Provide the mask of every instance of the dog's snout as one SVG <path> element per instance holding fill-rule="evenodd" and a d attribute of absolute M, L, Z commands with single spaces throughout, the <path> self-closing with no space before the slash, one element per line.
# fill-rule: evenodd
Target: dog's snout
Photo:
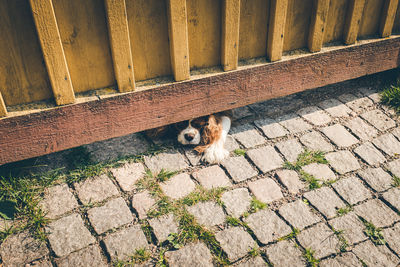
<path fill-rule="evenodd" d="M 188 133 L 184 135 L 185 139 L 190 142 L 191 141 L 194 139 L 195 135 L 190 133 Z"/>

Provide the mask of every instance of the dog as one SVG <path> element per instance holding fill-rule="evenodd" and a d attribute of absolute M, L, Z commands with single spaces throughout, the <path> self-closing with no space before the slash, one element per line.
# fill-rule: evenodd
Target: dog
<path fill-rule="evenodd" d="M 224 159 L 228 157 L 229 153 L 224 146 L 231 124 L 232 112 L 228 111 L 214 114 L 176 123 L 172 125 L 165 126 L 146 131 L 147 135 L 152 138 L 159 138 L 172 133 L 176 136 L 178 142 L 183 145 L 191 145 L 196 147 L 193 149 L 202 155 L 202 160 L 209 163 L 220 163 Z"/>

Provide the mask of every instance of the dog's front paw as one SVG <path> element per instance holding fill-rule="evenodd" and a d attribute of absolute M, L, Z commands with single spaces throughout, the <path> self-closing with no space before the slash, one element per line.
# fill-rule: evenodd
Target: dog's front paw
<path fill-rule="evenodd" d="M 202 159 L 207 162 L 212 164 L 213 163 L 221 163 L 222 161 L 223 160 L 229 156 L 229 152 L 224 148 L 220 146 L 216 146 L 212 145 L 205 150 Z"/>

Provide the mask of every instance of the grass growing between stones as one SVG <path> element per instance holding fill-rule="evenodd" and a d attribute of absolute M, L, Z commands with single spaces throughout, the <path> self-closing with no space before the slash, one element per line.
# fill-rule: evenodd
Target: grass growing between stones
<path fill-rule="evenodd" d="M 393 176 L 392 180 L 393 178 L 392 186 L 396 187 L 400 187 L 400 177 L 394 176 Z"/>
<path fill-rule="evenodd" d="M 307 265 L 308 266 L 313 267 L 317 267 L 319 263 L 319 260 L 315 258 L 314 253 L 315 255 L 315 251 L 310 248 L 305 248 L 305 251 L 303 255 L 306 261 Z"/>
<path fill-rule="evenodd" d="M 392 85 L 385 89 L 380 93 L 381 98 L 381 102 L 386 105 L 393 108 L 398 114 L 400 111 L 400 88 L 398 84 L 395 85 Z"/>
<path fill-rule="evenodd" d="M 302 170 L 300 170 L 300 179 L 308 184 L 308 188 L 311 190 L 320 188 L 322 185 L 321 181 L 313 176 L 314 175 L 309 174 Z"/>
<path fill-rule="evenodd" d="M 386 242 L 382 234 L 382 229 L 377 227 L 371 223 L 361 218 L 360 218 L 366 228 L 365 228 L 364 232 L 370 239 L 375 245 L 384 245 Z"/>
<path fill-rule="evenodd" d="M 250 204 L 250 208 L 249 211 L 244 213 L 243 216 L 243 217 L 247 217 L 251 214 L 256 212 L 260 210 L 262 210 L 268 207 L 269 206 L 265 203 L 260 201 L 254 197 L 253 197 Z"/>
<path fill-rule="evenodd" d="M 145 262 L 150 259 L 151 255 L 151 253 L 147 250 L 144 248 L 140 249 L 137 249 L 134 254 L 129 257 L 129 260 L 124 261 L 120 260 L 114 263 L 114 266 L 116 267 L 135 266 L 136 264 L 140 264 Z"/>
<path fill-rule="evenodd" d="M 287 235 L 284 236 L 278 239 L 280 241 L 287 240 L 291 240 L 295 238 L 296 238 L 296 237 L 300 232 L 300 230 L 296 228 L 293 228 L 292 232 Z"/>
<path fill-rule="evenodd" d="M 248 251 L 248 254 L 249 256 L 254 258 L 255 257 L 259 256 L 261 253 L 258 245 L 256 243 L 253 248 Z"/>
<path fill-rule="evenodd" d="M 348 242 L 343 235 L 344 230 L 338 230 L 332 227 L 332 229 L 334 233 L 337 237 L 339 241 L 339 249 L 340 253 L 346 252 L 348 247 L 349 247 L 349 243 Z"/>
<path fill-rule="evenodd" d="M 292 162 L 286 161 L 284 164 L 284 168 L 292 170 L 300 171 L 302 167 L 310 164 L 313 163 L 327 164 L 328 162 L 325 158 L 325 153 L 320 151 L 314 151 L 306 150 L 300 154 L 299 155 L 295 163 L 290 163 Z"/>
<path fill-rule="evenodd" d="M 342 208 L 337 209 L 337 212 L 336 210 L 337 215 L 342 216 L 349 213 L 351 210 L 352 212 L 352 208 L 351 206 L 347 206 Z"/>
<path fill-rule="evenodd" d="M 242 149 L 235 149 L 234 152 L 236 155 L 241 156 L 245 156 L 246 152 L 246 150 Z"/>

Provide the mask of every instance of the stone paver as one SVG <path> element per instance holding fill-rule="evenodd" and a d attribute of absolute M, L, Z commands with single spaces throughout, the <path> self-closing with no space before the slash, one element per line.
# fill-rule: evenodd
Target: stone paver
<path fill-rule="evenodd" d="M 359 139 L 364 140 L 370 140 L 377 136 L 378 135 L 378 131 L 373 127 L 369 125 L 360 118 L 358 117 L 355 118 L 344 123 L 344 127 L 345 126 L 351 130 L 353 134 L 355 134 Z"/>
<path fill-rule="evenodd" d="M 277 243 L 271 245 L 267 247 L 266 251 L 268 258 L 274 266 L 291 266 L 295 267 L 306 266 L 301 250 L 297 247 L 295 245 L 293 242 L 284 240 Z"/>
<path fill-rule="evenodd" d="M 245 218 L 245 221 L 248 225 L 253 231 L 259 241 L 264 244 L 277 240 L 282 237 L 292 232 L 291 228 L 281 219 L 272 211 L 265 209 L 258 212 L 252 214 Z"/>
<path fill-rule="evenodd" d="M 139 225 L 135 225 L 128 228 L 126 228 L 108 235 L 104 239 L 104 243 L 106 247 L 107 251 L 111 257 L 112 260 L 125 260 L 129 258 L 137 249 L 147 248 L 148 244 L 146 238 Z"/>
<path fill-rule="evenodd" d="M 245 188 L 239 188 L 229 191 L 228 191 L 222 194 L 221 199 L 224 204 L 226 210 L 228 214 L 234 217 L 238 218 L 245 212 L 249 209 L 251 202 L 251 197 L 247 189 Z"/>
<path fill-rule="evenodd" d="M 143 164 L 139 163 L 128 163 L 120 167 L 116 168 L 109 169 L 123 191 L 127 192 L 131 191 L 136 188 L 135 187 L 135 183 L 139 180 L 144 177 L 145 171 Z"/>
<path fill-rule="evenodd" d="M 296 200 L 296 201 L 283 205 L 279 210 L 279 214 L 295 228 L 301 230 L 307 227 L 320 221 L 320 219 L 318 216 L 311 212 L 310 208 L 301 200 Z"/>
<path fill-rule="evenodd" d="M 296 133 L 305 131 L 311 129 L 312 127 L 311 125 L 295 114 L 286 114 L 282 116 L 276 119 L 280 125 L 281 125 L 287 129 L 290 133 Z"/>
<path fill-rule="evenodd" d="M 226 253 L 230 261 L 235 261 L 240 258 L 246 255 L 254 246 L 255 242 L 248 233 L 239 227 L 232 227 L 219 232 L 215 236 L 217 241 L 220 243 L 221 247 Z"/>
<path fill-rule="evenodd" d="M 122 198 L 119 198 L 108 201 L 104 206 L 98 207 L 93 208 L 87 211 L 88 217 L 95 231 L 99 234 L 103 233 L 114 228 L 119 227 L 125 224 L 132 222 L 134 218 L 127 205 Z"/>
<path fill-rule="evenodd" d="M 369 98 L 365 97 L 361 97 L 361 98 L 352 94 L 344 94 L 339 96 L 338 95 L 338 99 L 343 102 L 348 106 L 354 111 L 356 112 L 360 112 L 373 106 L 373 103 Z"/>
<path fill-rule="evenodd" d="M 396 213 L 384 204 L 384 203 L 377 199 L 373 199 L 363 203 L 363 204 L 354 207 L 355 213 L 363 218 L 377 227 L 383 227 L 388 226 L 399 220 L 400 218 Z"/>
<path fill-rule="evenodd" d="M 313 176 L 317 179 L 323 181 L 331 181 L 336 179 L 336 175 L 333 172 L 329 167 L 328 165 L 324 164 L 315 163 L 311 163 L 311 164 L 302 167 L 302 169 L 303 171 Z"/>
<path fill-rule="evenodd" d="M 169 197 L 175 200 L 182 198 L 186 196 L 195 190 L 195 183 L 191 180 L 189 175 L 186 173 L 181 173 L 171 178 L 167 181 L 163 183 L 159 184 L 163 192 Z"/>
<path fill-rule="evenodd" d="M 381 131 L 383 131 L 387 130 L 396 126 L 395 122 L 389 117 L 382 112 L 381 110 L 376 109 L 362 114 L 360 116 L 367 121 L 376 128 Z"/>
<path fill-rule="evenodd" d="M 295 139 L 290 139 L 285 141 L 277 143 L 276 146 L 278 149 L 284 156 L 289 162 L 295 162 L 297 159 L 298 155 L 302 153 L 304 150 L 300 143 Z"/>
<path fill-rule="evenodd" d="M 288 131 L 285 129 L 279 124 L 274 120 L 269 118 L 265 118 L 265 119 L 255 121 L 256 126 L 259 127 L 268 138 L 271 139 L 284 136 L 288 134 Z"/>
<path fill-rule="evenodd" d="M 169 214 L 158 218 L 156 218 L 149 220 L 149 223 L 152 228 L 157 239 L 159 243 L 161 243 L 167 239 L 169 234 L 174 233 L 178 233 L 179 229 L 178 230 L 178 225 L 174 218 L 173 214 Z"/>
<path fill-rule="evenodd" d="M 381 168 L 370 168 L 358 172 L 361 178 L 365 180 L 368 184 L 371 187 L 378 192 L 383 191 L 391 187 L 392 181 L 392 177 L 386 172 Z"/>
<path fill-rule="evenodd" d="M 192 214 L 196 219 L 198 223 L 206 226 L 209 227 L 224 223 L 226 217 L 223 210 L 221 206 L 220 207 L 217 203 L 210 201 L 208 202 L 200 202 L 192 206 L 188 207 L 187 208 L 188 212 Z"/>
<path fill-rule="evenodd" d="M 352 176 L 348 178 L 343 178 L 336 182 L 332 184 L 332 185 L 339 195 L 351 205 L 353 205 L 368 198 L 372 197 L 371 193 L 368 190 L 362 183 L 359 179 L 353 176 Z"/>
<path fill-rule="evenodd" d="M 345 105 L 336 99 L 332 98 L 333 99 L 328 99 L 319 103 L 318 106 L 322 108 L 322 109 L 333 117 L 348 117 L 351 113 L 352 111 Z"/>
<path fill-rule="evenodd" d="M 144 157 L 144 161 L 146 165 L 151 171 L 154 175 L 159 173 L 162 169 L 169 171 L 177 171 L 182 170 L 188 167 L 190 167 L 189 166 L 185 158 L 182 154 L 177 151 L 173 150 L 168 151 L 160 153 L 154 156 L 146 156 Z"/>
<path fill-rule="evenodd" d="M 75 184 L 75 188 L 78 196 L 82 203 L 86 204 L 99 202 L 111 197 L 118 195 L 119 193 L 116 187 L 112 182 L 107 176 L 108 175 L 104 174 L 103 175 L 96 177 L 88 179 L 80 183 Z"/>
<path fill-rule="evenodd" d="M 276 183 L 275 181 L 270 178 L 264 178 L 266 179 L 261 179 L 251 182 L 248 183 L 249 188 L 252 193 L 254 194 L 257 199 L 263 202 L 268 203 L 279 199 L 283 197 L 282 193 L 279 187 Z"/>
<path fill-rule="evenodd" d="M 2 262 L 5 266 L 23 266 L 28 263 L 37 259 L 39 259 L 49 254 L 46 243 L 37 240 L 33 237 L 27 232 L 21 232 L 21 233 L 14 235 L 9 236 L 0 246 L 0 254 Z"/>
<path fill-rule="evenodd" d="M 314 256 L 317 258 L 321 258 L 337 252 L 339 247 L 339 241 L 338 239 L 331 229 L 329 229 L 324 223 L 320 223 L 307 229 L 302 231 L 297 237 L 298 240 L 303 247 L 313 249 L 315 252 Z"/>
<path fill-rule="evenodd" d="M 367 142 L 354 149 L 354 152 L 370 165 L 372 166 L 377 165 L 382 163 L 386 160 L 382 153 L 373 146 L 371 142 Z"/>
<path fill-rule="evenodd" d="M 66 184 L 62 185 L 59 185 L 51 187 L 45 190 L 44 199 L 40 203 L 40 205 L 43 210 L 48 218 L 53 219 L 57 218 L 57 217 L 70 211 L 77 207 L 78 207 L 78 203 Z"/>
<path fill-rule="evenodd" d="M 266 141 L 264 137 L 260 134 L 258 132 L 252 125 L 248 124 L 244 124 L 244 125 L 237 126 L 231 129 L 230 133 L 235 139 L 241 143 L 244 147 L 249 148 L 259 145 L 264 144 Z"/>
<path fill-rule="evenodd" d="M 289 192 L 293 194 L 297 194 L 300 190 L 304 188 L 305 186 L 304 182 L 301 181 L 297 172 L 296 172 L 292 170 L 282 170 L 276 172 L 276 175 L 280 182 L 287 188 Z"/>
<path fill-rule="evenodd" d="M 379 103 L 381 99 L 379 92 L 375 89 L 370 87 L 363 87 L 365 88 L 360 88 L 359 91 L 364 95 L 368 97 L 373 101 L 376 103 Z"/>
<path fill-rule="evenodd" d="M 368 240 L 368 241 L 359 244 L 353 248 L 353 252 L 368 266 L 386 266 L 384 267 L 398 266 L 400 260 L 393 254 L 392 254 L 388 248 L 384 246 L 374 246 L 372 242 Z"/>
<path fill-rule="evenodd" d="M 219 166 L 215 165 L 213 166 L 207 167 L 202 169 L 198 171 L 193 172 L 193 176 L 201 185 L 207 189 L 210 189 L 220 187 L 227 187 L 232 185 L 229 179 L 225 173 Z"/>
<path fill-rule="evenodd" d="M 336 151 L 338 152 L 333 152 L 326 154 L 325 158 L 327 159 L 329 163 L 338 173 L 343 174 L 360 169 L 360 166 L 356 158 L 348 151 Z"/>
<path fill-rule="evenodd" d="M 344 202 L 335 194 L 333 190 L 327 187 L 323 187 L 306 193 L 304 195 L 310 202 L 313 206 L 314 206 L 323 214 L 328 218 L 332 218 L 336 216 L 337 214 L 337 210 L 346 206 Z"/>
<path fill-rule="evenodd" d="M 138 214 L 139 219 L 143 219 L 147 218 L 147 212 L 152 208 L 153 208 L 156 202 L 151 196 L 148 191 L 144 191 L 134 195 L 132 198 L 131 204 Z"/>
<path fill-rule="evenodd" d="M 336 125 L 328 126 L 322 129 L 322 132 L 334 143 L 339 147 L 343 148 L 352 146 L 353 145 L 359 142 L 358 141 L 358 140 L 346 130 L 343 126 L 339 124 L 334 124 Z"/>
<path fill-rule="evenodd" d="M 200 266 L 204 267 L 213 266 L 212 261 L 212 257 L 210 252 L 204 243 L 199 242 L 197 243 L 190 244 L 176 251 L 169 251 L 165 253 L 165 257 L 170 267 L 191 266 Z"/>
<path fill-rule="evenodd" d="M 383 235 L 385 240 L 388 244 L 392 250 L 394 250 L 399 256 L 400 252 L 400 223 L 398 223 L 391 228 L 387 228 L 383 230 Z"/>
<path fill-rule="evenodd" d="M 400 143 L 392 134 L 388 133 L 380 136 L 376 138 L 372 141 L 374 145 L 390 156 L 395 156 L 399 154 L 400 154 Z"/>
<path fill-rule="evenodd" d="M 313 124 L 318 126 L 326 124 L 330 122 L 331 118 L 327 114 L 317 107 L 315 106 L 309 106 L 299 110 L 297 113 L 305 119 Z"/>
<path fill-rule="evenodd" d="M 234 138 L 230 135 L 229 134 L 226 138 L 225 144 L 224 145 L 225 149 L 229 151 L 230 152 L 234 151 L 235 149 L 239 149 L 240 147 L 239 145 Z"/>
<path fill-rule="evenodd" d="M 347 252 L 333 258 L 329 258 L 325 260 L 320 262 L 319 266 L 322 267 L 362 267 L 362 264 L 353 253 L 349 252 Z"/>
<path fill-rule="evenodd" d="M 69 267 L 73 266 L 76 267 L 80 267 L 95 266 L 104 267 L 108 266 L 103 259 L 101 255 L 100 248 L 96 245 L 92 245 L 88 247 L 76 252 L 74 252 L 67 256 L 67 257 L 57 261 L 57 266 L 60 267 Z"/>
<path fill-rule="evenodd" d="M 304 145 L 310 150 L 315 151 L 329 152 L 333 150 L 333 146 L 324 139 L 321 134 L 315 131 L 310 131 L 312 132 L 307 133 L 300 137 L 300 142 Z"/>
<path fill-rule="evenodd" d="M 351 244 L 357 243 L 361 241 L 365 240 L 368 238 L 364 233 L 365 226 L 364 225 L 355 214 L 354 212 L 350 212 L 350 213 L 344 215 L 333 219 L 329 221 L 329 223 L 335 230 L 339 231 L 343 231 L 342 234 L 345 239 Z"/>
<path fill-rule="evenodd" d="M 49 224 L 47 231 L 49 234 L 48 236 L 50 245 L 52 249 L 58 257 L 62 257 L 67 255 L 74 251 L 81 249 L 95 242 L 95 238 L 91 235 L 88 229 L 84 227 L 84 222 L 78 214 L 73 214 L 66 217 L 60 219 Z"/>
<path fill-rule="evenodd" d="M 389 190 L 382 195 L 385 200 L 393 207 L 399 211 L 400 213 L 400 189 L 398 186 L 397 188 L 393 188 Z"/>
<path fill-rule="evenodd" d="M 396 138 L 400 140 L 400 127 L 398 127 L 394 129 L 390 132 L 396 137 Z"/>
<path fill-rule="evenodd" d="M 201 163 L 201 159 L 202 155 L 200 154 L 191 147 L 184 147 L 184 152 L 189 161 L 192 166 L 196 166 L 200 164 Z M 229 138 L 230 139 L 232 139 L 232 137 Z M 228 137 L 227 139 L 228 140 Z"/>
<path fill-rule="evenodd" d="M 387 166 L 390 172 L 394 175 L 398 177 L 400 177 L 400 159 L 399 159 L 389 162 Z"/>
<path fill-rule="evenodd" d="M 222 163 L 222 164 L 226 169 L 232 178 L 236 183 L 246 180 L 257 175 L 258 173 L 250 164 L 244 157 L 240 156 L 236 157 L 232 157 L 225 159 Z"/>
<path fill-rule="evenodd" d="M 236 267 L 264 267 L 266 266 L 266 262 L 263 260 L 261 256 L 257 256 L 255 257 L 251 257 L 243 261 L 236 265 Z"/>
<path fill-rule="evenodd" d="M 283 163 L 284 163 L 282 159 L 272 146 L 266 146 L 261 148 L 253 149 L 247 151 L 247 155 L 251 160 L 261 171 L 265 173 L 278 168 L 282 167 Z"/>

